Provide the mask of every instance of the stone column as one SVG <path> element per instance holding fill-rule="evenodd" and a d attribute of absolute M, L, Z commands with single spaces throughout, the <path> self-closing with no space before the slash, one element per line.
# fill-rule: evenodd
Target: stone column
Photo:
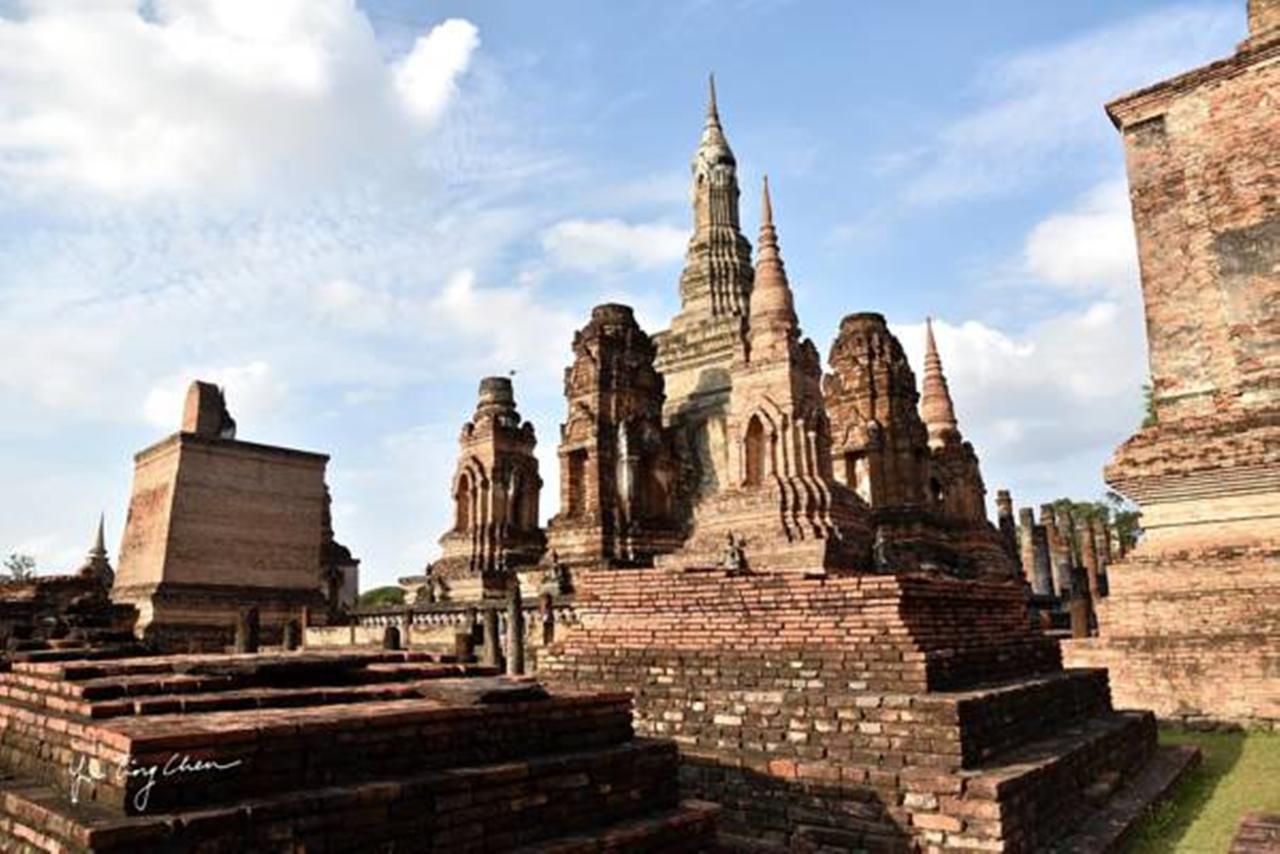
<path fill-rule="evenodd" d="M 501 664 L 501 653 L 499 637 L 499 622 L 497 608 L 490 606 L 485 608 L 483 615 L 484 630 L 481 663 L 487 666 L 495 667 Z"/>
<path fill-rule="evenodd" d="M 522 675 L 524 670 L 525 642 L 523 608 L 519 581 L 518 577 L 514 577 L 507 609 L 507 654 L 506 671 L 508 675 Z"/>
<path fill-rule="evenodd" d="M 997 491 L 996 500 L 998 515 L 998 528 L 1005 547 L 1010 556 L 1019 566 L 1025 575 L 1025 567 L 1021 567 L 1021 559 L 1016 522 L 1014 516 L 1012 499 L 1008 490 L 1001 489 Z"/>
<path fill-rule="evenodd" d="M 543 630 L 543 646 L 548 645 L 554 642 L 555 630 L 554 595 L 548 592 L 540 595 L 540 614 Z"/>
<path fill-rule="evenodd" d="M 236 627 L 234 646 L 234 652 L 242 654 L 259 652 L 260 644 L 260 626 L 259 613 L 257 607 L 251 607 L 240 611 Z"/>
<path fill-rule="evenodd" d="M 1019 545 L 1019 560 L 1025 577 L 1034 592 L 1039 592 L 1036 584 L 1035 575 L 1034 516 L 1031 508 L 1021 508 L 1018 513 L 1018 521 L 1017 530 Z"/>
<path fill-rule="evenodd" d="M 1043 504 L 1041 508 L 1041 523 L 1045 528 L 1051 566 L 1054 592 L 1061 600 L 1069 599 L 1071 588 L 1071 556 L 1051 504 Z"/>
<path fill-rule="evenodd" d="M 402 644 L 404 649 L 411 649 L 412 641 L 412 633 L 413 613 L 412 608 L 406 608 L 402 611 L 401 618 L 401 624 Z"/>
<path fill-rule="evenodd" d="M 301 636 L 302 632 L 300 624 L 297 619 L 290 618 L 284 626 L 283 637 L 283 646 L 285 650 L 292 651 L 297 650 L 301 645 Z"/>
<path fill-rule="evenodd" d="M 1095 603 L 1100 595 L 1100 587 L 1099 580 L 1100 570 L 1097 545 L 1094 536 L 1094 519 L 1084 520 L 1077 530 L 1080 543 L 1081 561 L 1084 570 L 1087 576 L 1089 595 Z"/>
<path fill-rule="evenodd" d="M 1052 563 L 1047 530 L 1045 524 L 1032 524 L 1033 557 L 1033 592 L 1038 595 L 1047 596 L 1055 596 L 1055 589 L 1053 580 Z"/>

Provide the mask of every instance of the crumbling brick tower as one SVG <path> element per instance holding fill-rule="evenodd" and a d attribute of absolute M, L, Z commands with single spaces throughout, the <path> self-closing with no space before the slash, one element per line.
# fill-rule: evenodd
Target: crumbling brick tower
<path fill-rule="evenodd" d="M 744 542 L 747 559 L 771 570 L 791 569 L 808 572 L 865 568 L 869 565 L 871 539 L 866 505 L 833 477 L 830 428 L 821 392 L 822 368 L 817 350 L 810 338 L 802 338 L 774 227 L 767 181 L 764 186 L 758 257 L 751 297 L 747 345 L 732 365 L 733 381 L 727 423 L 729 478 L 717 494 L 703 498 L 695 507 L 693 532 L 684 550 L 671 558 L 670 565 L 713 565 L 730 537 Z"/>
<path fill-rule="evenodd" d="M 508 377 L 489 377 L 481 380 L 476 412 L 461 430 L 459 460 L 451 486 L 454 508 L 453 528 L 441 537 L 442 556 L 433 566 L 433 573 L 453 588 L 480 583 L 481 588 L 457 593 L 504 590 L 505 577 L 499 578 L 501 565 L 513 570 L 539 562 L 546 542 L 539 525 L 539 499 L 542 483 L 535 454 L 536 438 L 532 423 L 522 420 L 515 403 L 512 382 Z"/>
<path fill-rule="evenodd" d="M 264 642 L 279 643 L 285 622 L 299 617 L 304 608 L 317 615 L 325 613 L 326 566 L 335 547 L 326 519 L 328 494 L 325 482 L 326 455 L 238 440 L 221 391 L 210 383 L 194 382 L 188 393 L 181 430 L 138 453 L 128 514 L 111 600 L 138 607 L 138 635 L 166 649 L 185 652 L 192 648 L 220 650 L 229 643 L 240 610 L 253 607 L 259 610 Z"/>
<path fill-rule="evenodd" d="M 610 303 L 593 309 L 590 322 L 574 336 L 574 364 L 564 372 L 568 414 L 560 432 L 560 511 L 548 524 L 549 550 L 567 564 L 649 565 L 655 555 L 677 548 L 684 536 L 675 514 L 677 472 L 662 428 L 663 378 L 654 368 L 655 350 L 651 339 L 637 324 L 631 307 Z"/>
<path fill-rule="evenodd" d="M 925 398 L 919 409 L 915 378 L 898 339 L 890 332 L 882 315 L 863 312 L 844 317 L 829 356 L 832 371 L 824 380 L 825 405 L 832 421 L 834 466 L 837 479 L 858 493 L 871 506 L 872 524 L 878 532 L 877 561 L 899 568 L 933 568 L 969 575 L 980 568 L 1004 577 L 1016 573 L 1016 562 L 986 519 L 983 483 L 975 451 L 961 436 L 931 329 L 926 342 Z"/>
<path fill-rule="evenodd" d="M 1252 0 L 1249 5 L 1249 37 L 1233 56 L 1120 98 L 1107 111 L 1123 135 L 1140 263 L 1156 420 L 1121 446 L 1105 471 L 1108 482 L 1141 506 L 1144 535 L 1137 549 L 1109 568 L 1110 595 L 1098 607 L 1099 638 L 1072 642 L 1065 653 L 1073 663 L 1108 666 L 1118 703 L 1148 706 L 1165 716 L 1280 723 L 1280 407 L 1280 0 Z"/>
<path fill-rule="evenodd" d="M 656 334 L 657 368 L 665 379 L 664 423 L 674 428 L 675 448 L 682 466 L 677 498 L 681 514 L 687 520 L 696 499 L 713 493 L 730 480 L 726 423 L 731 384 L 730 369 L 743 347 L 753 276 L 750 245 L 740 230 L 736 161 L 721 126 L 712 79 L 704 131 L 691 164 L 694 225 L 680 282 L 681 308 L 668 329 Z"/>

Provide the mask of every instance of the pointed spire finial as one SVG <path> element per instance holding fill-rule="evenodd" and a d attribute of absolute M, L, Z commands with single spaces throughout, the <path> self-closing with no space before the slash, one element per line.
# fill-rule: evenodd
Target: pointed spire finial
<path fill-rule="evenodd" d="M 960 436 L 958 424 L 948 386 L 937 349 L 931 317 L 926 317 L 926 344 L 920 408 L 922 417 L 928 429 L 930 447 L 939 447 Z"/>
<path fill-rule="evenodd" d="M 104 538 L 104 529 L 105 513 L 100 513 L 100 517 L 96 533 L 95 541 L 90 553 L 91 556 L 100 556 L 105 557 L 106 553 Z"/>
<path fill-rule="evenodd" d="M 762 226 L 773 226 L 773 217 L 767 172 L 763 177 L 762 206 Z"/>
<path fill-rule="evenodd" d="M 713 119 L 718 122 L 719 120 L 716 93 L 714 72 L 709 73 L 709 96 L 707 108 L 707 115 L 709 119 Z"/>

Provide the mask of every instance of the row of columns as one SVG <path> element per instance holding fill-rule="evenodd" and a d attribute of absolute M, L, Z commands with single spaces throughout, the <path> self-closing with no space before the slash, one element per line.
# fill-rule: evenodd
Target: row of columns
<path fill-rule="evenodd" d="M 1088 613 L 1100 598 L 1107 595 L 1107 566 L 1124 556 L 1125 544 L 1106 520 L 1098 516 L 1079 516 L 1062 507 L 1046 503 L 1040 506 L 1038 520 L 1032 508 L 1020 508 L 1015 521 L 1011 496 L 1006 489 L 997 492 L 998 529 L 1006 549 L 1019 566 L 1034 596 L 1056 598 L 1063 603 L 1081 602 L 1088 610 L 1083 618 L 1073 615 L 1073 634 L 1087 634 Z M 1084 627 L 1076 625 L 1082 619 L 1087 623 Z"/>

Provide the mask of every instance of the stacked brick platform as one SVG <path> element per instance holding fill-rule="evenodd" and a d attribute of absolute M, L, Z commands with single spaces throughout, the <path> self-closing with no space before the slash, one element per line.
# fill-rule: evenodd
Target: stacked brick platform
<path fill-rule="evenodd" d="M 633 738 L 630 698 L 622 694 L 567 692 L 550 696 L 534 682 L 492 678 L 484 668 L 444 663 L 421 653 L 162 657 L 18 664 L 0 678 L 0 849 L 7 851 L 123 852 L 128 851 L 483 851 L 707 850 L 714 840 L 714 808 L 678 801 L 674 745 Z"/>
<path fill-rule="evenodd" d="M 579 574 L 578 626 L 539 655 L 539 676 L 552 684 L 631 690 L 636 697 L 636 727 L 644 735 L 669 737 L 681 745 L 684 794 L 722 805 L 721 837 L 748 847 L 905 850 L 914 845 L 953 850 L 1032 851 L 1054 840 L 1136 773 L 1157 750 L 1154 717 L 1148 712 L 1115 712 L 1111 705 L 1105 671 L 1062 669 L 1055 643 L 1030 630 L 1022 592 L 1012 583 L 885 575 L 808 578 L 791 575 L 734 576 L 723 572 L 612 571 Z"/>
<path fill-rule="evenodd" d="M 1115 593 L 1098 607 L 1103 637 L 1073 640 L 1067 646 L 1072 665 L 1108 667 L 1118 706 L 1150 708 L 1162 718 L 1192 723 L 1229 722 L 1280 729 L 1280 575 L 1276 571 L 1276 554 L 1267 550 L 1242 548 L 1223 551 L 1195 550 L 1178 559 L 1166 553 L 1157 559 L 1132 556 L 1113 573 Z M 1206 678 L 1213 674 L 1229 674 L 1229 678 Z"/>

